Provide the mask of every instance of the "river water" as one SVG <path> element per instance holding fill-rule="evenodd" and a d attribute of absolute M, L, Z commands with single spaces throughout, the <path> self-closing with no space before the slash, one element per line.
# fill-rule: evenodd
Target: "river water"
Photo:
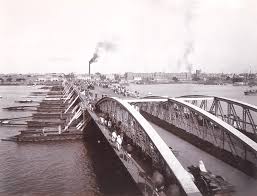
<path fill-rule="evenodd" d="M 127 186 L 120 186 L 120 190 L 116 193 L 117 186 L 110 183 L 113 181 L 117 183 L 119 178 L 112 177 L 112 170 L 118 171 L 118 166 L 115 168 L 108 167 L 109 175 L 103 175 L 104 171 L 98 169 L 105 164 L 104 156 L 95 158 L 92 154 L 94 147 L 89 147 L 86 141 L 36 143 L 25 143 L 19 144 L 12 142 L 0 141 L 0 195 L 93 195 L 134 195 L 133 191 L 130 191 L 126 194 L 126 189 L 136 189 L 131 184 Z M 252 104 L 257 105 L 257 99 L 253 96 L 244 96 L 243 91 L 247 88 L 243 87 L 223 86 L 209 86 L 189 84 L 173 84 L 151 85 L 135 85 L 131 84 L 128 88 L 146 95 L 150 92 L 154 95 L 170 96 L 173 97 L 191 94 L 198 94 L 222 96 L 244 101 Z M 16 100 L 22 100 L 32 92 L 37 91 L 44 91 L 37 89 L 40 87 L 14 86 L 0 86 L 0 96 L 3 96 L 0 100 L 0 118 L 29 116 L 33 113 L 31 111 L 23 112 L 13 112 L 4 110 L 1 108 L 10 106 L 21 105 L 20 103 L 15 103 Z M 6 127 L 0 126 L 0 139 L 17 134 L 21 127 Z M 102 185 L 111 186 L 112 191 L 103 189 Z M 131 183 L 130 179 L 121 182 L 127 184 Z M 39 101 L 43 98 L 28 98 Z M 162 135 L 167 133 L 159 133 Z"/>
<path fill-rule="evenodd" d="M 140 92 L 143 95 L 148 95 L 146 94 L 150 93 L 153 95 L 167 96 L 172 97 L 176 97 L 186 95 L 204 95 L 217 96 L 235 99 L 238 100 L 255 105 L 257 105 L 257 96 L 245 96 L 244 93 L 245 90 L 249 89 L 249 87 L 243 86 L 221 85 L 210 85 L 188 84 L 171 84 L 149 85 L 142 85 L 130 84 L 129 89 Z"/>
<path fill-rule="evenodd" d="M 71 193 L 93 193 L 90 195 L 98 195 L 99 189 L 93 169 L 92 162 L 88 155 L 87 151 L 83 142 L 55 142 L 32 144 L 34 143 L 26 143 L 18 144 L 14 142 L 0 141 L 0 195 L 71 195 Z M 23 104 L 14 102 L 18 100 L 31 99 L 38 101 L 42 100 L 42 97 L 32 98 L 26 98 L 32 91 L 44 91 L 37 87 L 19 86 L 0 86 L 0 94 L 2 97 L 0 100 L 0 118 L 6 118 L 26 116 L 31 116 L 32 112 L 30 111 L 24 112 L 8 111 L 1 109 L 4 107 L 19 105 Z M 8 127 L 0 126 L 0 139 L 17 134 L 19 130 L 24 129 L 21 127 Z M 30 103 L 30 105 L 35 105 L 34 103 Z"/>

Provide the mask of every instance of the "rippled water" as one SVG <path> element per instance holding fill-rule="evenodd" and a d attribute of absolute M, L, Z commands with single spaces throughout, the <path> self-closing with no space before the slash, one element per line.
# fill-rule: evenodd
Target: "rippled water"
<path fill-rule="evenodd" d="M 0 188 L 2 193 L 15 194 L 31 194 L 64 195 L 70 195 L 76 193 L 97 193 L 98 189 L 96 182 L 96 178 L 92 166 L 92 162 L 88 157 L 86 148 L 82 142 L 66 142 L 34 144 L 29 143 L 25 144 L 7 143 L 2 141 L 0 154 L 1 158 L 0 177 Z"/>
<path fill-rule="evenodd" d="M 84 141 L 64 141 L 54 142 L 32 143 L 19 143 L 4 141 L 0 141 L 0 195 L 64 195 L 99 195 L 120 196 L 138 195 L 138 191 L 134 183 L 121 165 L 119 160 L 114 155 L 111 149 L 102 142 L 100 146 L 96 141 L 101 137 L 100 132 L 93 127 L 89 128 L 92 133 L 98 133 L 94 137 L 88 138 Z M 31 99 L 39 101 L 43 98 L 26 98 L 32 91 L 44 91 L 37 88 L 39 87 L 15 86 L 0 86 L 0 94 L 3 98 L 0 101 L 0 118 L 6 118 L 26 116 L 31 116 L 31 111 L 24 112 L 10 111 L 4 110 L 1 108 L 23 104 L 14 102 L 18 100 Z M 6 127 L 0 126 L 0 139 L 17 134 L 19 130 L 24 129 L 21 127 Z"/>
<path fill-rule="evenodd" d="M 88 156 L 87 151 L 83 142 L 62 142 L 36 143 L 22 143 L 18 144 L 13 142 L 0 141 L 0 194 L 17 195 L 33 195 L 37 194 L 44 195 L 71 195 L 71 193 L 93 193 L 97 196 L 99 188 L 96 182 L 96 177 L 94 173 L 91 160 Z M 3 97 L 0 100 L 0 118 L 30 116 L 32 112 L 30 111 L 25 112 L 9 111 L 4 110 L 1 108 L 18 105 L 22 105 L 23 104 L 14 102 L 18 100 L 31 99 L 31 98 L 25 98 L 33 91 L 39 91 L 38 87 L 16 86 L 0 86 L 0 95 Z M 0 139 L 5 138 L 12 135 L 17 134 L 21 127 L 0 127 Z M 43 98 L 33 98 L 33 100 L 39 101 Z M 31 103 L 30 105 L 35 105 L 35 103 Z"/>

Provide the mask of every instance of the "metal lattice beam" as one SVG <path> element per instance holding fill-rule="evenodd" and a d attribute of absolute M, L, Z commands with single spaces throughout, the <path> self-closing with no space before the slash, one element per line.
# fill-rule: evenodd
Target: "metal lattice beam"
<path fill-rule="evenodd" d="M 195 194 L 200 194 L 196 187 L 189 177 L 185 170 L 180 164 L 174 155 L 156 132 L 151 126 L 135 108 L 135 107 L 128 104 L 128 103 L 117 98 L 111 98 L 105 97 L 95 104 L 98 110 L 104 113 L 107 113 L 112 120 L 117 121 L 121 123 L 122 130 L 124 130 L 124 134 L 128 136 L 142 151 L 149 155 L 152 159 L 154 165 L 159 168 L 167 175 L 173 175 L 178 181 L 182 189 L 186 194 L 191 195 L 195 190 Z M 146 110 L 150 110 L 160 117 L 165 117 L 162 115 L 164 111 L 157 111 L 155 106 L 147 107 L 142 101 L 141 104 L 135 104 L 145 107 Z"/>

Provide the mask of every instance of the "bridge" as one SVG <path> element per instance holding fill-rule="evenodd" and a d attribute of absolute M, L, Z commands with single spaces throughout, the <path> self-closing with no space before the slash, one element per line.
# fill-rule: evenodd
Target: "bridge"
<path fill-rule="evenodd" d="M 186 170 L 186 166 L 181 164 L 174 151 L 170 149 L 163 139 L 152 126 L 153 123 L 188 142 L 211 155 L 252 177 L 257 179 L 257 156 L 256 129 L 255 115 L 257 110 L 255 106 L 234 100 L 220 97 L 204 96 L 196 95 L 173 98 L 163 97 L 148 97 L 140 99 L 123 99 L 115 97 L 107 97 L 99 94 L 81 93 L 85 90 L 74 83 L 65 81 L 63 84 L 64 87 L 63 96 L 64 101 L 69 103 L 64 113 L 71 111 L 72 115 L 62 132 L 66 132 L 70 126 L 86 131 L 86 127 L 89 121 L 93 121 L 109 143 L 140 189 L 146 195 L 158 195 L 162 192 L 167 195 L 207 195 L 207 190 L 202 189 L 200 185 L 195 183 Z M 121 142 L 113 142 L 113 132 L 121 137 Z"/>
<path fill-rule="evenodd" d="M 251 138 L 252 140 L 257 141 L 257 106 L 231 99 L 222 97 L 211 96 L 191 95 L 192 96 L 187 96 L 179 97 L 179 99 L 186 101 L 203 109 L 222 119 L 222 120 L 231 125 L 237 129 L 244 134 Z"/>

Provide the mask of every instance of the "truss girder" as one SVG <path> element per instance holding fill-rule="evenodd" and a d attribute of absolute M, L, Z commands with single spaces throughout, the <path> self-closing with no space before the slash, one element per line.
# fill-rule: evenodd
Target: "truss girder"
<path fill-rule="evenodd" d="M 113 98 L 105 97 L 96 103 L 96 109 L 102 113 L 108 114 L 112 121 L 120 124 L 121 129 L 124 135 L 132 140 L 133 144 L 142 150 L 146 154 L 151 157 L 153 166 L 157 168 L 169 179 L 171 179 L 175 177 L 178 181 L 183 192 L 190 195 L 188 192 L 189 185 L 194 191 L 199 192 L 191 180 L 187 176 L 186 172 L 180 164 L 174 155 L 168 147 L 152 127 L 143 117 L 136 109 L 136 107 L 144 108 L 144 110 L 148 111 L 153 113 L 160 118 L 165 118 L 165 111 L 158 110 L 155 106 L 155 104 L 151 105 L 143 102 L 141 103 L 134 103 L 133 105 L 129 105 L 129 103 L 121 100 L 117 98 Z M 156 106 L 159 104 L 157 102 Z"/>
<path fill-rule="evenodd" d="M 256 106 L 239 101 L 227 98 L 221 97 L 213 97 L 212 102 L 210 98 L 211 97 L 202 96 L 202 101 L 199 107 L 213 114 L 234 127 L 252 139 L 257 142 L 257 108 Z M 196 106 L 196 101 L 200 99 L 201 95 L 196 95 L 198 96 L 184 96 L 183 98 L 179 98 L 179 99 L 190 100 L 189 102 Z M 208 108 L 208 103 L 210 106 L 209 111 Z M 202 103 L 205 101 L 207 103 Z"/>
<path fill-rule="evenodd" d="M 257 144 L 253 141 L 248 138 L 237 130 L 231 126 L 220 120 L 216 117 L 197 107 L 193 106 L 193 105 L 182 101 L 178 101 L 175 99 L 169 99 L 169 101 L 162 103 L 153 103 L 149 102 L 147 103 L 141 104 L 140 108 L 141 110 L 146 112 L 161 119 L 185 131 L 198 137 L 199 138 L 212 144 L 218 148 L 229 152 L 235 157 L 239 157 L 244 160 L 250 161 L 252 163 L 257 167 Z M 213 110 L 215 105 L 217 106 L 216 112 L 222 111 L 218 108 L 222 106 L 216 102 L 213 107 Z M 159 113 L 164 114 L 160 116 Z"/>

